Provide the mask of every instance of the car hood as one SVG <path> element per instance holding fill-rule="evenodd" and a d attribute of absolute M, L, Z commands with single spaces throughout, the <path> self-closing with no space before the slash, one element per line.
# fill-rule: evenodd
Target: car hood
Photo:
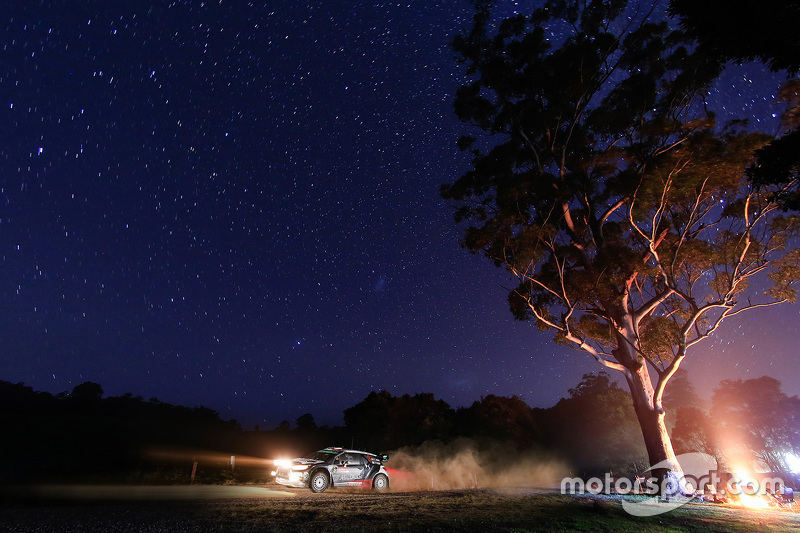
<path fill-rule="evenodd" d="M 323 463 L 323 461 L 315 459 L 303 458 L 296 458 L 291 460 L 292 464 L 308 465 L 319 464 Z"/>

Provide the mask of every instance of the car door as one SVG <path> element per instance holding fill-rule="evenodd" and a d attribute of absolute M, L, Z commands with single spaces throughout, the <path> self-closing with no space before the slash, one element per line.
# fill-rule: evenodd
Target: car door
<path fill-rule="evenodd" d="M 349 476 L 348 481 L 355 481 L 360 480 L 364 478 L 365 470 L 368 467 L 365 463 L 361 454 L 349 454 L 350 456 L 348 463 Z"/>
<path fill-rule="evenodd" d="M 342 484 L 354 481 L 359 480 L 364 468 L 364 464 L 360 454 L 350 453 L 345 452 L 341 454 L 334 459 L 334 463 L 332 471 L 332 475 L 334 484 Z"/>

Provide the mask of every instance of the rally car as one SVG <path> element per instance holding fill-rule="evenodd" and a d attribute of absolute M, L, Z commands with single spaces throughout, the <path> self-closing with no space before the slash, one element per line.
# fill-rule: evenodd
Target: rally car
<path fill-rule="evenodd" d="M 389 476 L 382 464 L 388 460 L 388 455 L 384 454 L 378 455 L 367 452 L 334 447 L 330 447 L 318 451 L 306 457 L 289 460 L 278 460 L 274 461 L 277 468 L 273 473 L 276 482 L 282 485 L 301 488 L 308 487 L 314 493 L 324 492 L 328 487 L 353 487 L 370 488 L 381 492 L 389 489 Z"/>

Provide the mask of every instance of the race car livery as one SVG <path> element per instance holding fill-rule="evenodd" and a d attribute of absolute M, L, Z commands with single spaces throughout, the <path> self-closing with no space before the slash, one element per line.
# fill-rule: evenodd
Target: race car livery
<path fill-rule="evenodd" d="M 388 459 L 388 455 L 383 454 L 379 455 L 362 451 L 345 449 L 340 447 L 330 447 L 318 451 L 306 457 L 283 461 L 276 460 L 275 480 L 278 484 L 300 488 L 307 487 L 314 492 L 323 492 L 329 487 L 358 487 L 386 491 L 389 487 L 389 476 L 383 465 Z"/>

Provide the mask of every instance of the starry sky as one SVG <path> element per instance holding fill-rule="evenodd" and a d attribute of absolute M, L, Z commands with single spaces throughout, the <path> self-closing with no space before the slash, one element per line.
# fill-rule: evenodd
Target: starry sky
<path fill-rule="evenodd" d="M 504 272 L 457 246 L 460 232 L 437 188 L 468 170 L 469 160 L 454 144 L 468 130 L 451 111 L 454 91 L 464 79 L 447 42 L 472 20 L 467 1 L 186 1 L 24 0 L 4 8 L 0 62 L 0 379 L 58 394 L 88 380 L 101 384 L 107 397 L 127 393 L 185 406 L 203 405 L 250 426 L 270 427 L 310 412 L 319 424 L 341 424 L 342 411 L 381 389 L 396 395 L 430 392 L 458 408 L 489 394 L 518 395 L 533 407 L 553 406 L 586 372 L 600 370 L 588 355 L 558 346 L 531 324 L 515 322 L 507 308 Z M 792 340 L 800 325 L 799 307 L 785 307 L 731 321 L 685 365 L 699 393 L 707 396 L 720 379 L 775 376 L 788 394 L 800 394 L 800 368 Z M 767 130 L 776 128 L 774 96 L 781 79 L 757 64 L 731 69 L 710 96 L 722 114 L 747 115 Z"/>

